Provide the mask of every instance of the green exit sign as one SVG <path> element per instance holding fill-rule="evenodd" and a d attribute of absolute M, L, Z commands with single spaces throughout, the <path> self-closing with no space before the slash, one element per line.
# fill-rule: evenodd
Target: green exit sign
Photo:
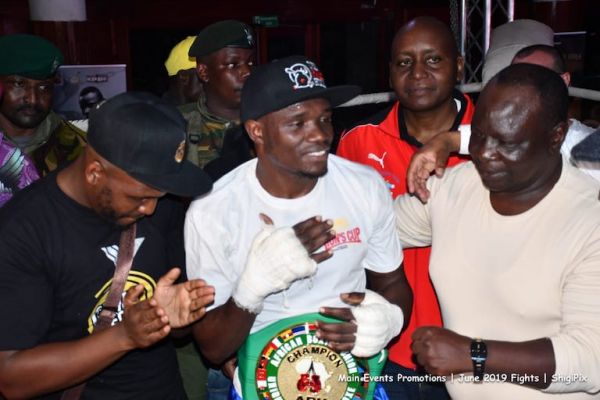
<path fill-rule="evenodd" d="M 279 24 L 278 16 L 274 15 L 268 15 L 264 16 L 254 16 L 253 18 L 253 22 L 254 24 L 266 27 L 277 27 Z"/>

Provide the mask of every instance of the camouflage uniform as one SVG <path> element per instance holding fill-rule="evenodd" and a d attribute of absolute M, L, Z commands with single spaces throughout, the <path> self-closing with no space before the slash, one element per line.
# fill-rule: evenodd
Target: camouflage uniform
<path fill-rule="evenodd" d="M 189 143 L 187 151 L 187 159 L 202 168 L 209 162 L 219 157 L 223 146 L 223 142 L 226 132 L 230 129 L 236 128 L 239 124 L 239 120 L 229 120 L 213 115 L 207 110 L 205 97 L 201 96 L 199 100 L 195 103 L 188 103 L 178 108 L 188 123 L 187 131 L 189 139 Z"/>
<path fill-rule="evenodd" d="M 65 163 L 74 159 L 81 153 L 84 146 L 87 141 L 85 132 L 77 128 L 51 111 L 36 129 L 32 137 L 25 146 L 20 145 L 6 135 L 4 138 L 9 140 L 31 157 L 41 177 Z"/>

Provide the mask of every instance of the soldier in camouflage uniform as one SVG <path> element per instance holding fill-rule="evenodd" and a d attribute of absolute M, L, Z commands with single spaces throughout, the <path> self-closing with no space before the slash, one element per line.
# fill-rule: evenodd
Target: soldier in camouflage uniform
<path fill-rule="evenodd" d="M 204 90 L 204 95 L 196 102 L 181 106 L 180 110 L 187 121 L 190 143 L 187 155 L 188 159 L 201 167 L 220 156 L 225 135 L 231 130 L 239 129 L 241 90 L 254 62 L 254 40 L 250 26 L 237 21 L 227 20 L 207 26 L 196 38 L 189 51 L 189 57 L 196 57 L 196 69 Z"/>
<path fill-rule="evenodd" d="M 196 59 L 196 70 L 204 91 L 198 101 L 180 106 L 179 110 L 188 123 L 188 141 L 187 159 L 204 169 L 208 164 L 219 163 L 217 175 L 208 172 L 214 181 L 226 171 L 239 164 L 240 159 L 246 160 L 248 151 L 242 147 L 243 158 L 235 157 L 234 161 L 229 160 L 230 152 L 239 149 L 238 143 L 246 144 L 247 136 L 240 125 L 241 90 L 254 62 L 254 40 L 250 27 L 242 22 L 231 20 L 225 20 L 207 26 L 197 35 L 188 52 L 188 57 Z M 206 384 L 206 393 L 198 393 L 198 384 L 204 372 L 199 353 L 191 342 L 177 349 L 180 368 L 189 399 L 227 400 L 230 382 L 219 370 L 209 369 Z M 228 159 L 222 160 L 224 143 L 229 150 Z"/>
<path fill-rule="evenodd" d="M 52 43 L 38 36 L 21 34 L 0 37 L 0 83 L 4 90 L 0 105 L 0 129 L 8 140 L 32 158 L 40 175 L 44 175 L 66 162 L 75 159 L 81 152 L 86 140 L 86 134 L 51 111 L 53 89 L 56 70 L 63 60 L 62 54 Z"/>
<path fill-rule="evenodd" d="M 188 123 L 189 145 L 187 153 L 187 159 L 202 168 L 208 163 L 219 156 L 223 145 L 223 139 L 227 130 L 239 126 L 239 119 L 228 120 L 228 119 L 211 114 L 206 105 L 206 98 L 202 95 L 197 102 L 184 105 L 179 108 L 182 114 Z"/>

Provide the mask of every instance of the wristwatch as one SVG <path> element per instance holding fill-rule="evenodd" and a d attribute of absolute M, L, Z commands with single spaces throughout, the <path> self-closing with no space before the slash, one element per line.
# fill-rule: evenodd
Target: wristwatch
<path fill-rule="evenodd" d="M 471 359 L 473 363 L 473 374 L 476 379 L 475 380 L 476 383 L 482 383 L 484 376 L 485 362 L 487 358 L 487 347 L 484 341 L 480 338 L 476 338 L 471 341 Z"/>

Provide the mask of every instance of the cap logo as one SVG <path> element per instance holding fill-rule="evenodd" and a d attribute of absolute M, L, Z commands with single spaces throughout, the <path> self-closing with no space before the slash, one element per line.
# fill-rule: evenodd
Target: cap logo
<path fill-rule="evenodd" d="M 52 63 L 51 68 L 51 74 L 54 74 L 58 68 L 60 64 L 59 60 L 56 58 L 55 58 Z"/>
<path fill-rule="evenodd" d="M 249 46 L 253 46 L 254 44 L 254 40 L 252 34 L 248 28 L 244 28 L 244 31 L 246 35 L 246 39 L 248 43 Z"/>
<path fill-rule="evenodd" d="M 323 75 L 314 63 L 310 61 L 306 61 L 306 64 L 300 63 L 293 64 L 292 66 L 285 68 L 285 71 L 294 85 L 293 88 L 296 89 L 312 88 L 318 86 L 326 88 Z"/>
<path fill-rule="evenodd" d="M 184 140 L 182 141 L 181 141 L 176 150 L 174 158 L 177 163 L 181 163 L 183 161 L 185 154 L 185 147 L 186 141 Z"/>

